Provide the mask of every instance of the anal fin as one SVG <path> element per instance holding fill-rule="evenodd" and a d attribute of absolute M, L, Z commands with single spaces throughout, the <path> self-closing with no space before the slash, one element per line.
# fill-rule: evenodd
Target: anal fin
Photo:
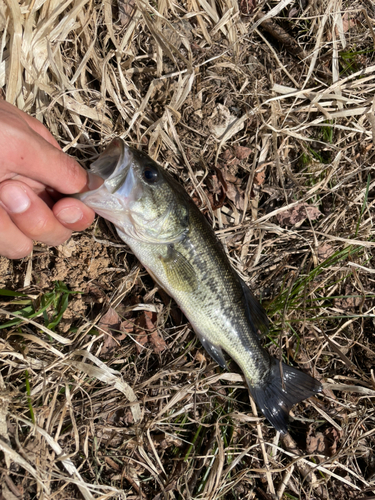
<path fill-rule="evenodd" d="M 198 335 L 199 339 L 201 342 L 207 353 L 219 364 L 221 368 L 225 369 L 229 369 L 226 361 L 224 357 L 224 354 L 220 346 L 217 346 L 207 340 L 203 335 L 199 334 Z"/>

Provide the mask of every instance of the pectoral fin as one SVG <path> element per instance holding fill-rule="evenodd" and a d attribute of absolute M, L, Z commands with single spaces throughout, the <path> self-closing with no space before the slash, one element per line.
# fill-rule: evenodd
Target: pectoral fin
<path fill-rule="evenodd" d="M 198 335 L 199 339 L 201 342 L 206 351 L 223 369 L 228 369 L 228 366 L 226 361 L 224 357 L 224 354 L 221 348 L 221 347 L 215 345 L 208 341 L 203 335 L 199 334 Z"/>
<path fill-rule="evenodd" d="M 167 257 L 160 257 L 162 263 L 168 280 L 171 286 L 175 289 L 179 291 L 192 292 L 196 290 L 198 286 L 198 280 L 194 268 L 182 254 L 180 254 L 172 245 L 168 247 Z"/>

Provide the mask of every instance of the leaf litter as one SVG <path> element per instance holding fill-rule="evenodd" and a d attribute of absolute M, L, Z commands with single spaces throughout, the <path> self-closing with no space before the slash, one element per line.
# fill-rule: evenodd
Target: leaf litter
<path fill-rule="evenodd" d="M 375 364 L 374 317 L 374 124 L 375 68 L 373 39 L 375 12 L 371 2 L 272 2 L 266 5 L 255 1 L 127 2 L 0 2 L 0 95 L 45 123 L 66 151 L 88 167 L 116 134 L 158 160 L 183 184 L 217 231 L 232 263 L 264 305 L 272 322 L 269 336 L 263 340 L 272 354 L 289 358 L 324 381 L 324 394 L 293 408 L 290 439 L 282 441 L 251 405 L 242 377 L 234 369 L 223 373 L 201 348 L 183 314 L 140 266 L 103 220 L 54 249 L 36 242 L 32 257 L 12 262 L 0 256 L 1 324 L 13 323 L 0 331 L 1 494 L 33 498 L 280 498 L 365 498 L 375 495 L 374 368 Z M 66 294 L 63 309 L 55 287 L 56 281 L 80 294 Z"/>

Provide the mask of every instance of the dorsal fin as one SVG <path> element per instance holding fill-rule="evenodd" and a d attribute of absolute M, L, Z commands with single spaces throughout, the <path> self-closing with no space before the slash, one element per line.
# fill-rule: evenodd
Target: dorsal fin
<path fill-rule="evenodd" d="M 268 330 L 269 321 L 266 313 L 263 307 L 255 297 L 250 289 L 244 281 L 239 277 L 244 295 L 245 306 L 247 317 L 253 329 L 254 333 L 262 335 L 266 334 Z"/>

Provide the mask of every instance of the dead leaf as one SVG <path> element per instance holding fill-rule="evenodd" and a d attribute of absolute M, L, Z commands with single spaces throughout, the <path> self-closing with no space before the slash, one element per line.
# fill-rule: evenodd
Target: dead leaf
<path fill-rule="evenodd" d="M 338 430 L 333 427 L 327 428 L 323 433 L 318 431 L 315 435 L 313 427 L 314 426 L 310 426 L 307 436 L 306 441 L 306 449 L 307 453 L 312 454 L 317 453 L 322 454 L 326 456 L 331 457 L 337 453 L 338 444 L 344 432 Z"/>
<path fill-rule="evenodd" d="M 209 199 L 213 210 L 220 209 L 224 204 L 226 196 L 227 184 L 224 178 L 223 173 L 218 167 L 214 167 L 217 175 L 212 175 L 207 181 L 207 186 L 211 192 L 206 193 Z"/>
<path fill-rule="evenodd" d="M 127 26 L 133 17 L 136 9 L 135 1 L 133 0 L 118 0 L 118 6 L 119 16 L 120 22 L 123 27 Z"/>
<path fill-rule="evenodd" d="M 306 441 L 306 449 L 307 453 L 311 454 L 315 453 L 319 453 L 323 454 L 325 450 L 325 443 L 324 436 L 321 432 L 317 432 L 316 435 L 311 435 L 310 432 L 307 436 Z"/>
<path fill-rule="evenodd" d="M 345 296 L 343 298 L 337 299 L 336 298 L 334 302 L 336 307 L 338 307 L 344 310 L 352 310 L 361 305 L 362 301 L 362 297 L 358 296 L 358 293 L 349 285 L 348 284 L 345 288 Z"/>
<path fill-rule="evenodd" d="M 256 6 L 256 0 L 241 0 L 240 2 L 239 9 L 242 15 L 248 16 L 251 15 Z"/>
<path fill-rule="evenodd" d="M 167 346 L 164 340 L 159 334 L 159 333 L 157 329 L 155 331 L 150 334 L 149 339 L 152 344 L 153 344 L 154 348 L 155 349 L 153 349 L 156 354 L 159 354 L 165 350 Z"/>
<path fill-rule="evenodd" d="M 313 206 L 306 203 L 300 203 L 292 208 L 277 214 L 277 218 L 280 225 L 300 227 L 305 220 L 309 219 L 313 221 L 319 218 L 322 214 L 319 209 Z"/>
<path fill-rule="evenodd" d="M 144 311 L 142 317 L 142 322 L 145 329 L 149 330 L 149 332 L 152 332 L 155 328 L 155 326 L 154 322 L 156 321 L 156 314 L 152 312 L 148 311 Z"/>
<path fill-rule="evenodd" d="M 318 258 L 320 262 L 321 262 L 329 258 L 335 251 L 331 244 L 325 243 L 323 243 L 318 246 L 317 253 Z"/>
<path fill-rule="evenodd" d="M 235 184 L 228 182 L 227 183 L 227 189 L 226 194 L 229 199 L 233 202 L 238 210 L 243 210 L 244 208 L 244 198 L 243 193 Z"/>
<path fill-rule="evenodd" d="M 357 22 L 356 20 L 350 17 L 348 12 L 346 12 L 343 17 L 342 19 L 343 21 L 343 29 L 344 33 L 345 33 L 352 28 L 356 26 Z"/>
<path fill-rule="evenodd" d="M 238 210 L 243 210 L 244 206 L 244 192 L 241 186 L 241 180 L 234 175 L 230 172 L 227 166 L 221 166 L 220 171 L 222 179 L 218 178 L 222 181 L 222 186 L 228 199 L 232 201 L 235 205 Z M 220 202 L 224 203 L 224 197 Z M 219 170 L 217 168 L 217 173 Z"/>
<path fill-rule="evenodd" d="M 328 455 L 331 456 L 335 455 L 337 452 L 338 444 L 343 435 L 343 431 L 338 431 L 336 428 L 332 427 L 325 430 L 324 432 L 327 448 L 328 446 Z"/>
<path fill-rule="evenodd" d="M 147 332 L 143 329 L 136 327 L 135 330 L 134 335 L 135 333 L 136 347 L 137 353 L 139 354 L 142 352 L 143 348 L 147 343 L 148 341 L 148 337 Z M 135 323 L 138 323 L 137 319 Z"/>
<path fill-rule="evenodd" d="M 237 159 L 242 160 L 243 160 L 249 157 L 252 152 L 252 149 L 242 146 L 235 146 L 234 149 L 234 153 Z"/>
<path fill-rule="evenodd" d="M 126 334 L 127 333 L 133 333 L 134 329 L 134 322 L 129 320 L 125 320 L 121 322 L 120 326 L 120 330 Z"/>
<path fill-rule="evenodd" d="M 218 103 L 211 116 L 207 119 L 207 124 L 210 131 L 217 139 L 221 140 L 227 132 L 231 129 L 232 135 L 238 132 L 244 128 L 244 124 L 242 122 L 238 122 L 237 116 L 233 115 L 227 107 L 219 103 Z"/>
<path fill-rule="evenodd" d="M 254 180 L 254 184 L 260 186 L 264 183 L 265 179 L 265 172 L 264 170 L 260 170 L 255 172 Z"/>
<path fill-rule="evenodd" d="M 153 350 L 156 354 L 160 354 L 166 347 L 166 344 L 164 340 L 159 334 L 157 330 L 155 325 L 156 321 L 156 313 L 148 311 L 144 311 L 143 314 L 134 322 L 138 325 L 135 331 L 137 335 L 136 339 L 138 344 L 137 345 L 137 350 L 139 354 L 143 348 L 139 344 L 143 346 L 149 342 L 153 345 Z"/>
<path fill-rule="evenodd" d="M 228 162 L 234 159 L 234 155 L 231 149 L 227 149 L 222 153 L 221 157 L 224 161 Z"/>
<path fill-rule="evenodd" d="M 115 310 L 110 307 L 105 315 L 103 315 L 98 324 L 98 328 L 108 334 L 104 336 L 104 339 L 101 351 L 101 356 L 104 358 L 108 357 L 109 354 L 113 352 L 114 349 L 118 348 L 120 341 L 124 339 L 126 335 L 120 332 L 121 319 Z"/>
<path fill-rule="evenodd" d="M 109 308 L 107 312 L 103 315 L 98 324 L 99 327 L 103 330 L 108 333 L 112 333 L 113 330 L 118 330 L 120 326 L 121 321 L 119 316 L 116 311 L 112 308 Z"/>
<path fill-rule="evenodd" d="M 195 357 L 195 358 L 198 362 L 202 364 L 203 363 L 207 362 L 205 355 L 199 350 L 197 350 Z"/>

